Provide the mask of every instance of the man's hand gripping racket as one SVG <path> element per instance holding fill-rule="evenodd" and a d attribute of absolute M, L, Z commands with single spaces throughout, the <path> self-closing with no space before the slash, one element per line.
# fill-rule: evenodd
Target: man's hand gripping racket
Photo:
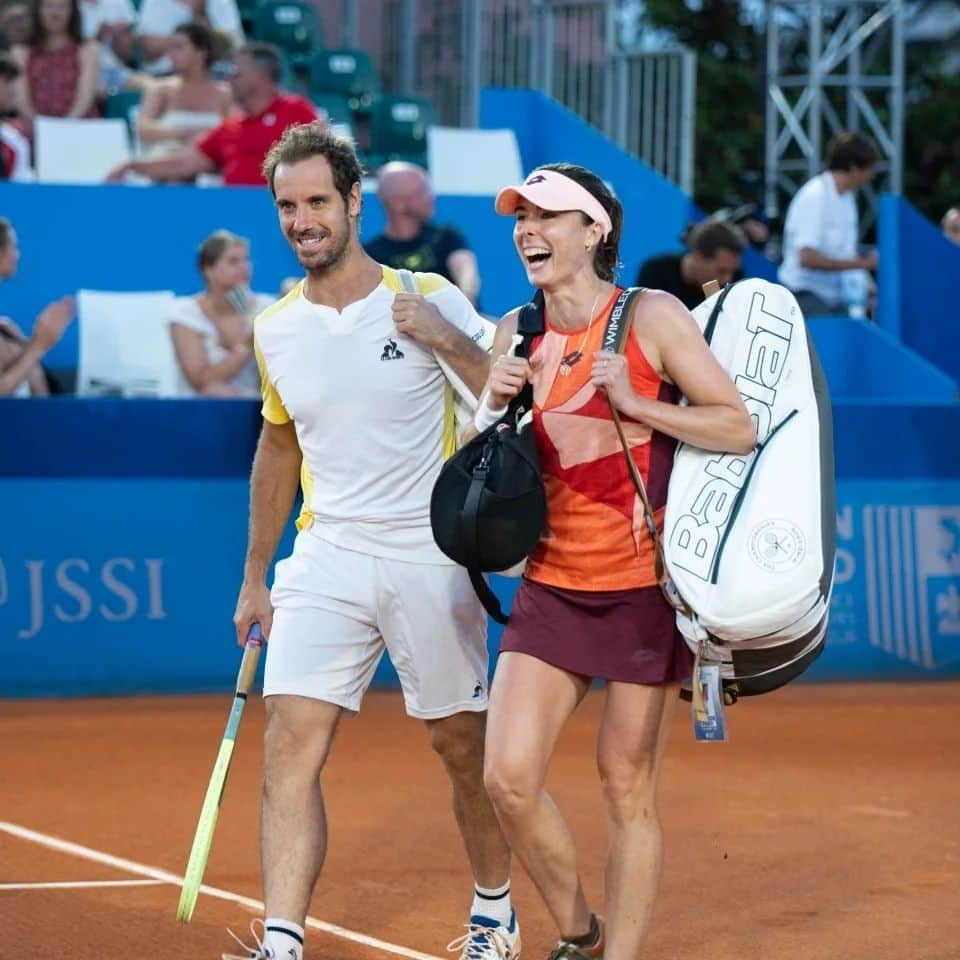
<path fill-rule="evenodd" d="M 177 920 L 187 923 L 191 920 L 199 893 L 212 844 L 213 836 L 240 722 L 247 697 L 253 683 L 263 642 L 263 635 L 259 624 L 254 622 L 248 634 L 238 675 L 235 694 L 224 735 L 205 796 L 186 869 L 177 912 Z"/>

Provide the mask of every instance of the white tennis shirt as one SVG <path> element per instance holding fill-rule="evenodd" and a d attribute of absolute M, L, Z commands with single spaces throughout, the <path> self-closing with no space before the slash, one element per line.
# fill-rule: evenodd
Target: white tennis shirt
<path fill-rule="evenodd" d="M 365 554 L 423 563 L 449 563 L 434 543 L 429 522 L 429 497 L 443 461 L 455 448 L 453 394 L 433 352 L 396 331 L 391 311 L 394 295 L 403 288 L 394 270 L 383 266 L 384 280 L 367 297 L 346 306 L 342 312 L 306 300 L 302 281 L 287 296 L 257 316 L 254 327 L 255 349 L 260 370 L 264 418 L 275 425 L 293 421 L 303 458 L 301 474 L 304 502 L 297 528 L 311 526 L 316 534 L 329 542 Z M 478 343 L 488 335 L 489 322 L 480 317 L 460 290 L 436 274 L 417 274 L 418 288 L 446 319 Z"/>
<path fill-rule="evenodd" d="M 779 281 L 794 292 L 806 290 L 811 292 L 830 304 L 842 303 L 842 272 L 810 269 L 800 265 L 800 250 L 810 247 L 829 259 L 850 259 L 857 255 L 859 230 L 857 206 L 853 191 L 838 194 L 833 176 L 828 170 L 805 183 L 793 198 L 788 208 L 784 226 L 783 249 L 783 261 L 779 270 Z"/>

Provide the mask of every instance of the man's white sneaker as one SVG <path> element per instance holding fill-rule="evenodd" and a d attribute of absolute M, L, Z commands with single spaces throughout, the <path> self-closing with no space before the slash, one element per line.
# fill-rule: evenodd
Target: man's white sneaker
<path fill-rule="evenodd" d="M 471 916 L 466 933 L 452 941 L 447 947 L 448 952 L 459 952 L 459 960 L 518 960 L 521 949 L 521 938 L 515 909 L 511 914 L 510 925 L 504 926 L 495 920 L 479 915 Z"/>
<path fill-rule="evenodd" d="M 241 954 L 229 954 L 225 953 L 221 955 L 221 960 L 273 960 L 273 952 L 268 952 L 263 942 L 265 934 L 265 926 L 263 920 L 258 918 L 251 921 L 250 932 L 254 942 L 254 946 L 249 946 L 228 928 L 227 932 L 240 946 L 245 952 Z"/>

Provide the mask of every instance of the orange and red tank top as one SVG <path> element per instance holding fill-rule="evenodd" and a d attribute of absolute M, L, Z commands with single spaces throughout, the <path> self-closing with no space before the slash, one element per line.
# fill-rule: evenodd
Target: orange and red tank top
<path fill-rule="evenodd" d="M 619 287 L 589 325 L 577 330 L 558 330 L 545 315 L 545 333 L 532 344 L 534 403 L 533 418 L 547 497 L 547 523 L 543 536 L 528 561 L 524 576 L 536 582 L 572 590 L 621 590 L 656 585 L 653 545 L 644 522 L 643 505 L 632 482 L 605 393 L 591 386 L 593 355 L 600 347 L 611 308 L 622 291 Z M 621 414 L 622 424 L 660 529 L 676 440 Z M 678 390 L 658 376 L 631 331 L 625 353 L 633 389 L 640 396 L 676 403 Z"/>

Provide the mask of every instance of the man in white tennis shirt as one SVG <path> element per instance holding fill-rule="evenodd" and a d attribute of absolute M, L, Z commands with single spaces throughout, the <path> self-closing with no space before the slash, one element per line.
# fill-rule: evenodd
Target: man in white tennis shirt
<path fill-rule="evenodd" d="M 356 712 L 385 647 L 398 671 L 408 714 L 424 720 L 453 785 L 454 809 L 477 885 L 467 932 L 460 940 L 464 959 L 509 960 L 519 952 L 519 933 L 509 894 L 509 854 L 482 783 L 482 760 L 487 688 L 486 619 L 464 570 L 448 562 L 434 544 L 429 523 L 429 494 L 445 453 L 453 452 L 453 405 L 440 359 L 478 396 L 487 375 L 489 357 L 477 344 L 487 332 L 462 292 L 436 275 L 420 275 L 421 295 L 404 293 L 398 274 L 367 257 L 358 240 L 361 170 L 351 144 L 317 124 L 290 127 L 268 155 L 264 167 L 283 230 L 307 277 L 255 321 L 255 348 L 262 377 L 264 425 L 253 465 L 248 553 L 234 621 L 241 644 L 253 622 L 259 622 L 268 641 L 264 688 L 268 718 L 262 815 L 262 861 L 266 919 L 248 956 L 301 960 L 304 918 L 326 849 L 326 825 L 320 778 L 341 715 Z M 277 564 L 272 593 L 264 580 L 296 495 L 299 478 L 305 498 L 293 554 Z"/>

